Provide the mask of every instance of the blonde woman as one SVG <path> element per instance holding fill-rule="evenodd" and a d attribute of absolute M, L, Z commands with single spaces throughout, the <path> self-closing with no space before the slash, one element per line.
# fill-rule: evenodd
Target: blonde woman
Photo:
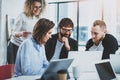
<path fill-rule="evenodd" d="M 16 19 L 14 30 L 12 33 L 12 38 L 11 36 L 10 42 L 7 48 L 7 60 L 8 64 L 13 64 L 15 63 L 16 55 L 19 45 L 26 39 L 31 36 L 33 29 L 33 28 L 35 24 L 39 19 L 40 18 L 40 14 L 42 13 L 45 8 L 45 0 L 26 0 L 25 3 L 24 8 L 24 12 L 21 13 Z"/>

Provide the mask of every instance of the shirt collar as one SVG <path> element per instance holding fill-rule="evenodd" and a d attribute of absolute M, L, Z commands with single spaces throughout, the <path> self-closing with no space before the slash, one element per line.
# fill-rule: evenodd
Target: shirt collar
<path fill-rule="evenodd" d="M 33 46 L 34 46 L 36 50 L 40 52 L 40 47 L 42 47 L 42 43 L 41 45 L 36 43 L 35 39 L 32 37 L 31 36 L 32 43 L 33 41 Z"/>

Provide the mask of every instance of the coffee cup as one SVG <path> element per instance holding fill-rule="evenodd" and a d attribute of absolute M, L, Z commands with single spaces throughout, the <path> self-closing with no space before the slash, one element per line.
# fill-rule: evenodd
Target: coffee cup
<path fill-rule="evenodd" d="M 57 72 L 58 76 L 58 80 L 67 80 L 67 70 L 61 70 Z"/>

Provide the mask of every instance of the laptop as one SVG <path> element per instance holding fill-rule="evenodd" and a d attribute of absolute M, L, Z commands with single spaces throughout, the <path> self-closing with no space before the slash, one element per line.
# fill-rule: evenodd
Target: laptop
<path fill-rule="evenodd" d="M 115 73 L 120 74 L 120 54 L 110 54 L 110 62 L 115 72 Z"/>
<path fill-rule="evenodd" d="M 44 75 L 49 76 L 45 74 L 51 73 L 48 75 L 51 76 L 52 76 L 52 73 L 54 77 L 58 71 L 63 70 L 67 70 L 73 61 L 75 59 L 59 59 L 57 60 L 51 60 L 48 67 L 47 68 L 41 77 L 40 79 L 41 80 L 43 80 L 41 78 L 43 78 Z M 44 79 L 47 80 L 49 79 Z M 54 80 L 56 79 L 51 79 Z"/>
<path fill-rule="evenodd" d="M 72 67 L 75 66 L 79 66 L 79 68 L 80 72 L 93 71 L 95 71 L 96 70 L 94 65 L 96 61 L 100 61 L 102 58 L 102 51 L 70 51 L 68 57 L 69 58 L 73 58 L 74 60 L 71 65 L 69 69 L 69 71 L 72 71 Z"/>
<path fill-rule="evenodd" d="M 110 61 L 103 61 L 95 64 L 96 70 L 99 76 L 99 79 L 102 80 L 118 80 L 114 71 L 110 63 Z"/>

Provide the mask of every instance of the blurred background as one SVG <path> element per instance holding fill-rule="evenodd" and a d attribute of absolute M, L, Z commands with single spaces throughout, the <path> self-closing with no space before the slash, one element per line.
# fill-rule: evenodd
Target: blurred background
<path fill-rule="evenodd" d="M 68 17 L 72 19 L 74 23 L 74 27 L 75 27 L 73 32 L 71 36 L 72 37 L 77 40 L 79 45 L 79 49 L 80 51 L 85 50 L 85 45 L 87 41 L 91 36 L 90 30 L 92 25 L 93 21 L 97 19 L 103 20 L 106 22 L 107 26 L 108 33 L 114 35 L 117 39 L 120 46 L 120 7 L 120 0 L 46 0 L 46 8 L 44 12 L 41 17 L 51 19 L 56 24 L 54 29 L 54 33 L 58 32 L 57 31 L 57 25 L 61 18 L 66 17 Z M 23 10 L 25 0 L 0 0 L 0 65 L 5 63 L 6 61 L 6 50 L 9 38 L 14 22 L 15 19 Z M 2 59 L 3 58 L 5 59 Z"/>

